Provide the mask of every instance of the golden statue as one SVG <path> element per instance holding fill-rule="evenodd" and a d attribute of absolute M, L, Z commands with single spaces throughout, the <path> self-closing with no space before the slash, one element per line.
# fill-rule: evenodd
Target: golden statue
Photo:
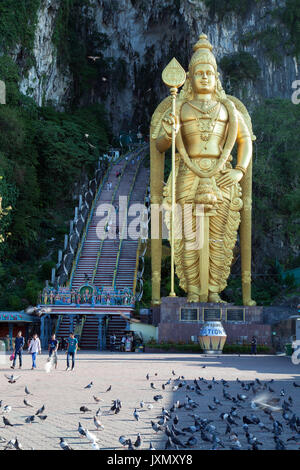
<path fill-rule="evenodd" d="M 252 140 L 256 140 L 252 130 L 251 119 L 245 107 L 237 98 L 225 94 L 220 81 L 215 58 L 212 52 L 213 47 L 209 42 L 206 35 L 201 34 L 198 41 L 195 45 L 185 82 L 182 78 L 182 68 L 174 58 L 169 65 L 168 73 L 164 71 L 163 80 L 170 87 L 176 82 L 176 65 L 178 68 L 177 87 L 184 85 L 175 103 L 176 88 L 170 88 L 171 94 L 159 104 L 152 117 L 150 132 L 151 176 L 151 203 L 170 208 L 171 201 L 182 208 L 181 214 L 183 230 L 182 237 L 171 238 L 171 248 L 180 285 L 187 294 L 187 302 L 222 302 L 220 294 L 226 287 L 233 258 L 233 251 L 237 238 L 237 231 L 240 225 L 240 238 L 243 300 L 244 305 L 256 305 L 251 298 L 251 199 L 252 177 Z M 162 222 L 160 214 L 159 238 L 151 238 L 152 272 L 152 301 L 154 305 L 160 303 L 161 257 L 162 253 L 161 238 Z M 174 150 L 174 166 L 165 186 L 163 182 L 164 174 L 164 153 L 172 144 L 172 137 Z M 196 244 L 198 222 L 200 218 L 202 225 L 202 246 Z M 237 163 L 233 169 L 231 151 L 237 143 Z M 172 217 L 174 225 L 173 234 L 180 221 L 176 211 Z M 191 207 L 191 212 L 185 211 L 184 207 Z M 175 158 L 175 144 L 177 151 Z M 170 218 L 166 217 L 166 224 Z"/>

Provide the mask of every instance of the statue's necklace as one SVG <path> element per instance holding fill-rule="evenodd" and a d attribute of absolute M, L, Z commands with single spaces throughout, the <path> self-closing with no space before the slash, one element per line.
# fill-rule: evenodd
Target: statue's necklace
<path fill-rule="evenodd" d="M 218 102 L 209 107 L 208 108 L 208 103 L 205 101 L 203 105 L 202 109 L 188 101 L 187 103 L 193 108 L 200 112 L 200 113 L 204 114 L 204 117 L 208 117 L 209 118 L 211 113 L 214 111 L 218 104 Z"/>
<path fill-rule="evenodd" d="M 200 133 L 200 137 L 202 141 L 206 142 L 206 146 L 205 144 L 204 149 L 205 151 L 207 148 L 207 143 L 209 140 L 212 134 L 218 117 L 221 104 L 218 102 L 209 109 L 209 113 L 202 111 L 197 107 L 188 102 L 189 105 L 193 108 L 201 112 L 204 115 L 200 118 L 198 118 L 194 110 L 194 112 Z M 217 108 L 214 115 L 212 116 L 208 115 L 213 114 L 213 109 Z"/>

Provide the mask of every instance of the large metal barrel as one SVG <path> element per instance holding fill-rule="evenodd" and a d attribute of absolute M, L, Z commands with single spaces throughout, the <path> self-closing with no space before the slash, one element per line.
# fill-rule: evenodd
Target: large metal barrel
<path fill-rule="evenodd" d="M 220 321 L 207 321 L 203 326 L 200 331 L 198 338 L 199 343 L 205 354 L 221 354 L 227 337 L 226 333 Z"/>

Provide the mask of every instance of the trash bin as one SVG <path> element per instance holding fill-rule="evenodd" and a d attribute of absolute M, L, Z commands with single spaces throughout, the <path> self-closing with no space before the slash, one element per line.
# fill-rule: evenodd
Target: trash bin
<path fill-rule="evenodd" d="M 285 351 L 287 356 L 292 356 L 293 352 L 292 344 L 291 343 L 287 343 L 285 346 Z"/>
<path fill-rule="evenodd" d="M 221 354 L 227 337 L 226 333 L 220 321 L 207 321 L 201 329 L 198 338 L 199 343 L 205 354 Z"/>

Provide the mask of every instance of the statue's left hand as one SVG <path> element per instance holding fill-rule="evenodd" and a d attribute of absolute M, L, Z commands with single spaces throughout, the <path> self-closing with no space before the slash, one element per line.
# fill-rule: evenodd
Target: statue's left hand
<path fill-rule="evenodd" d="M 220 179 L 218 179 L 218 185 L 221 186 L 230 186 L 235 183 L 239 182 L 242 178 L 244 173 L 240 170 L 232 169 L 227 169 L 222 172 L 223 175 L 222 175 Z"/>

